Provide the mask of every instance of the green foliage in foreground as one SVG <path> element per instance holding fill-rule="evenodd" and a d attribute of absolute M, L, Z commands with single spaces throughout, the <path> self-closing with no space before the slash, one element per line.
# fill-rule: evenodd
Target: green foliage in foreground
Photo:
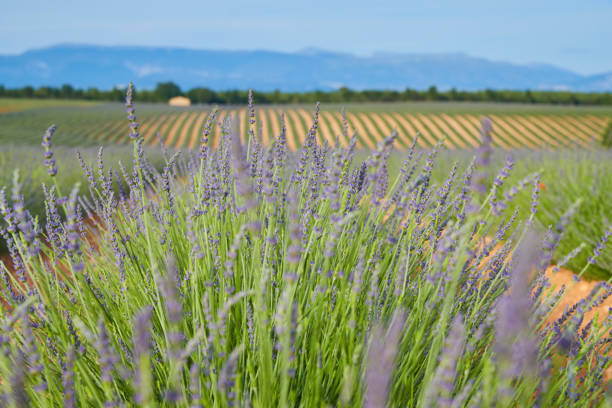
<path fill-rule="evenodd" d="M 394 137 L 387 138 L 364 163 L 354 163 L 353 149 L 332 149 L 316 144 L 316 121 L 298 158 L 288 156 L 283 132 L 270 150 L 264 151 L 250 128 L 251 142 L 246 153 L 228 121 L 220 148 L 213 152 L 207 149 L 210 120 L 206 125 L 200 155 L 179 160 L 173 155 L 160 173 L 148 162 L 136 137 L 133 165 L 119 188 L 101 172 L 91 172 L 91 196 L 81 197 L 49 179 L 47 187 L 45 235 L 50 246 L 42 246 L 35 232 L 42 226 L 26 212 L 18 190 L 11 201 L 2 196 L 3 232 L 14 251 L 16 274 L 4 273 L 0 370 L 3 406 L 114 406 L 118 405 L 199 407 L 252 406 L 256 407 L 385 406 L 581 407 L 607 404 L 602 373 L 609 365 L 611 319 L 600 316 L 584 329 L 579 329 L 585 312 L 612 292 L 607 283 L 551 325 L 544 321 L 560 297 L 550 295 L 543 271 L 564 228 L 540 241 L 529 229 L 538 203 L 537 184 L 528 185 L 534 196 L 528 218 L 503 221 L 498 209 L 515 205 L 494 187 L 486 197 L 472 196 L 473 161 L 466 167 L 452 167 L 444 183 L 434 183 L 430 176 L 436 160 L 436 149 L 420 160 L 410 150 L 396 179 L 389 180 L 387 163 Z M 91 212 L 97 246 L 91 247 L 84 238 L 88 228 L 82 221 L 82 211 Z"/>

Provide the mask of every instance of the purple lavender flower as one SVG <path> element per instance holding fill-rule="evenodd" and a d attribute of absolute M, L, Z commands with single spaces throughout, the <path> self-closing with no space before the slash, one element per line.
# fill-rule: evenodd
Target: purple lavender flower
<path fill-rule="evenodd" d="M 507 207 L 508 203 L 513 200 L 516 195 L 525 188 L 531 183 L 533 183 L 533 179 L 540 173 L 531 174 L 526 177 L 520 181 L 517 185 L 514 185 L 504 193 L 503 200 L 503 207 Z"/>
<path fill-rule="evenodd" d="M 242 197 L 244 201 L 242 205 L 236 208 L 237 212 L 240 213 L 245 212 L 257 206 L 258 201 L 252 181 L 248 173 L 247 159 L 239 136 L 240 134 L 238 120 L 234 119 L 231 124 L 233 124 L 231 138 L 232 145 L 231 152 L 232 163 L 235 171 L 235 190 L 238 196 Z"/>
<path fill-rule="evenodd" d="M 339 185 L 344 163 L 340 152 L 336 151 L 332 153 L 331 160 L 331 165 L 329 169 L 325 183 L 326 187 L 324 189 L 325 198 L 329 200 L 332 210 L 336 211 L 340 208 L 339 193 Z"/>
<path fill-rule="evenodd" d="M 286 121 L 284 111 L 281 115 L 281 131 L 274 146 L 274 154 L 275 166 L 278 168 L 283 168 L 285 163 L 285 159 L 287 155 L 287 147 L 286 132 L 287 130 L 286 125 Z"/>
<path fill-rule="evenodd" d="M 267 203 L 274 205 L 276 200 L 278 199 L 278 186 L 279 184 L 275 178 L 275 170 L 274 163 L 275 159 L 272 149 L 268 149 L 265 155 L 265 164 L 261 166 L 262 172 L 262 181 L 261 192 L 264 196 Z"/>
<path fill-rule="evenodd" d="M 174 258 L 170 256 L 167 261 L 166 269 L 167 269 L 165 276 L 162 277 L 159 286 L 160 292 L 164 299 L 167 319 L 169 327 L 167 338 L 167 349 L 168 357 L 175 360 L 179 359 L 181 353 L 183 341 L 185 337 L 180 327 L 183 317 L 183 308 L 179 291 L 179 287 L 181 283 L 179 272 Z"/>
<path fill-rule="evenodd" d="M 534 178 L 533 184 L 533 188 L 531 198 L 532 199 L 530 209 L 530 215 L 529 224 L 533 224 L 533 218 L 537 212 L 538 211 L 538 207 L 540 188 L 540 175 L 536 175 Z"/>
<path fill-rule="evenodd" d="M 290 244 L 288 249 L 286 258 L 288 262 L 295 264 L 300 263 L 302 248 L 301 242 L 303 237 L 300 221 L 299 211 L 298 207 L 299 203 L 298 193 L 295 189 L 291 189 L 288 195 L 287 199 L 289 214 L 289 232 Z"/>
<path fill-rule="evenodd" d="M 66 323 L 68 327 L 68 331 L 69 331 L 72 337 L 74 345 L 74 349 L 82 355 L 86 353 L 86 349 L 79 336 L 75 328 L 69 313 L 68 311 L 64 311 L 64 316 L 66 319 Z"/>
<path fill-rule="evenodd" d="M 23 349 L 19 351 L 24 353 L 25 361 L 29 367 L 27 373 L 31 381 L 36 381 L 40 375 L 40 380 L 33 388 L 38 392 L 42 392 L 47 389 L 44 374 L 44 365 L 39 352 L 36 346 L 36 338 L 32 330 L 33 324 L 30 319 L 25 310 L 24 310 L 21 316 L 23 335 L 24 342 Z"/>
<path fill-rule="evenodd" d="M 232 390 L 234 388 L 237 365 L 238 359 L 243 348 L 237 348 L 229 355 L 220 372 L 218 382 L 221 390 L 225 393 L 225 397 L 227 401 L 228 406 L 234 406 L 235 399 L 236 395 Z"/>
<path fill-rule="evenodd" d="M 106 328 L 102 319 L 98 324 L 98 334 L 96 343 L 96 347 L 98 352 L 101 371 L 101 381 L 107 383 L 111 383 L 113 379 L 113 373 L 115 366 L 119 361 L 119 359 L 112 345 Z"/>
<path fill-rule="evenodd" d="M 393 365 L 399 346 L 405 321 L 405 313 L 402 311 L 397 311 L 392 315 L 390 326 L 386 331 L 380 326 L 376 328 L 372 336 L 372 342 L 367 354 L 367 366 L 365 378 L 366 389 L 364 407 L 367 408 L 377 408 L 386 406 L 393 372 Z"/>
<path fill-rule="evenodd" d="M 201 370 L 197 363 L 193 362 L 191 365 L 189 372 L 189 376 L 190 380 L 189 384 L 189 388 L 191 396 L 191 403 L 190 408 L 200 408 L 203 406 L 200 402 L 201 398 L 200 377 Z"/>
<path fill-rule="evenodd" d="M 510 174 L 510 172 L 514 166 L 514 159 L 512 155 L 508 155 L 505 164 L 500 171 L 493 181 L 493 185 L 489 201 L 494 214 L 499 215 L 501 214 L 502 210 L 504 210 L 506 206 L 503 201 L 498 201 L 497 196 L 498 190 L 503 186 L 504 180 L 508 178 Z"/>
<path fill-rule="evenodd" d="M 80 236 L 78 232 L 79 222 L 79 207 L 77 202 L 78 186 L 72 190 L 72 191 L 66 205 L 67 214 L 66 215 L 66 221 L 64 225 L 65 235 L 65 249 L 71 257 L 73 262 L 72 267 L 77 272 L 83 271 L 84 267 L 84 263 L 80 258 L 81 254 L 80 243 Z"/>
<path fill-rule="evenodd" d="M 62 375 L 62 382 L 64 394 L 64 408 L 73 408 L 76 406 L 75 385 L 74 378 L 75 380 L 75 352 L 74 347 L 71 346 L 66 354 L 65 361 L 63 366 Z"/>
<path fill-rule="evenodd" d="M 54 132 L 55 134 L 56 126 L 52 124 L 45 132 L 43 136 L 42 144 L 41 144 L 44 149 L 44 163 L 47 168 L 47 173 L 52 177 L 57 174 L 57 169 L 53 151 L 52 150 L 52 139 Z"/>
<path fill-rule="evenodd" d="M 14 215 L 14 219 L 25 240 L 27 246 L 28 254 L 33 257 L 37 256 L 40 250 L 40 242 L 38 238 L 39 231 L 33 217 L 25 207 L 24 197 L 21 193 L 21 189 L 22 185 L 19 179 L 19 173 L 16 169 L 13 176 L 13 184 L 12 197 L 13 205 L 12 214 Z"/>
<path fill-rule="evenodd" d="M 254 125 L 255 123 L 255 112 L 254 103 L 253 90 L 249 88 L 248 95 L 248 113 L 249 125 Z"/>
<path fill-rule="evenodd" d="M 596 260 L 601 254 L 605 247 L 609 239 L 612 234 L 612 223 L 606 229 L 603 235 L 600 239 L 593 251 L 593 255 L 588 257 L 588 264 L 594 264 Z"/>
<path fill-rule="evenodd" d="M 6 190 L 3 186 L 0 190 L 0 213 L 3 217 L 7 225 L 6 230 L 10 233 L 14 233 L 16 230 L 16 219 L 15 221 L 13 210 L 9 204 L 6 195 Z"/>
<path fill-rule="evenodd" d="M 448 335 L 446 338 L 445 345 L 441 353 L 440 360 L 431 382 L 426 391 L 427 399 L 426 406 L 446 407 L 451 405 L 452 401 L 452 396 L 455 385 L 457 363 L 462 354 L 464 344 L 466 335 L 462 317 L 461 315 L 457 315 L 453 321 Z M 433 401 L 437 398 L 437 402 Z"/>
<path fill-rule="evenodd" d="M 90 167 L 86 164 L 80 152 L 78 150 L 76 153 L 77 158 L 79 162 L 80 166 L 87 177 L 91 189 L 93 190 L 97 189 L 97 183 L 94 176 L 93 172 Z"/>
<path fill-rule="evenodd" d="M 474 156 L 466 168 L 463 178 L 463 182 L 460 193 L 454 203 L 453 208 L 458 214 L 458 219 L 462 222 L 465 220 L 466 214 L 475 210 L 474 206 L 470 203 L 471 197 L 471 189 L 472 179 L 474 172 L 475 161 L 476 159 Z"/>
<path fill-rule="evenodd" d="M 500 361 L 500 371 L 503 382 L 501 386 L 503 395 L 509 393 L 510 381 L 520 375 L 533 375 L 536 369 L 535 364 L 537 360 L 537 340 L 533 334 L 530 321 L 532 304 L 530 296 L 529 275 L 540 256 L 538 252 L 537 240 L 534 232 L 528 231 L 513 257 L 514 266 L 510 280 L 509 292 L 500 299 L 497 306 L 498 317 L 495 323 L 495 351 Z"/>
<path fill-rule="evenodd" d="M 209 149 L 208 145 L 209 141 L 209 138 L 212 133 L 214 124 L 216 123 L 216 118 L 218 113 L 218 109 L 216 106 L 211 113 L 207 116 L 206 121 L 203 128 L 202 133 L 200 148 L 200 157 L 201 161 L 205 164 L 208 159 Z"/>
<path fill-rule="evenodd" d="M 126 94 L 125 104 L 126 108 L 127 116 L 129 123 L 129 127 L 130 133 L 129 135 L 132 140 L 136 140 L 139 139 L 139 135 L 138 131 L 139 125 L 136 121 L 136 118 L 134 108 L 134 101 L 133 97 L 134 87 L 132 82 L 130 80 Z"/>
<path fill-rule="evenodd" d="M 143 373 L 141 372 L 141 368 L 143 359 L 148 359 L 151 351 L 151 327 L 152 307 L 145 307 L 145 308 L 135 315 L 133 322 L 133 350 L 134 359 L 136 363 L 135 378 L 136 389 L 138 390 L 135 396 L 135 402 L 142 405 L 146 400 L 146 395 L 143 395 L 144 387 L 143 381 Z M 144 376 L 149 376 L 147 372 Z"/>

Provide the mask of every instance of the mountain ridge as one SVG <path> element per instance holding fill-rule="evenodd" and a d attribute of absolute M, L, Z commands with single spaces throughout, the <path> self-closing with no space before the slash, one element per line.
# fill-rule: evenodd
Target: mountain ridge
<path fill-rule="evenodd" d="M 278 90 L 292 92 L 335 89 L 342 86 L 357 90 L 370 89 L 425 89 L 433 85 L 442 90 L 453 88 L 470 91 L 486 89 L 535 90 L 561 90 L 599 92 L 612 91 L 612 71 L 593 75 L 582 75 L 553 65 L 538 63 L 523 65 L 471 56 L 464 53 L 397 53 L 381 52 L 366 56 L 309 48 L 292 53 L 264 50 L 221 50 L 175 47 L 109 46 L 74 44 L 60 44 L 54 46 L 34 49 L 15 55 L 0 55 L 0 85 L 10 88 L 28 86 L 60 86 L 66 83 L 79 88 L 96 87 L 102 89 L 110 89 L 132 80 L 142 89 L 152 89 L 158 82 L 173 81 L 184 89 L 203 87 L 218 90 L 253 88 L 262 91 Z"/>

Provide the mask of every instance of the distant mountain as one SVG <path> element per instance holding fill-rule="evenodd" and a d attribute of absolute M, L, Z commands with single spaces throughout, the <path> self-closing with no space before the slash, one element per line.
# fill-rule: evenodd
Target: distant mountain
<path fill-rule="evenodd" d="M 124 85 L 131 80 L 141 89 L 153 88 L 160 81 L 172 81 L 187 89 L 198 86 L 219 90 L 252 88 L 263 91 L 279 90 L 286 91 L 329 90 L 345 86 L 356 90 L 371 89 L 426 89 L 433 84 L 442 90 L 454 87 L 461 90 L 498 89 L 535 89 L 590 91 L 612 91 L 612 72 L 593 76 L 586 76 L 548 65 L 519 65 L 473 57 L 463 54 L 403 54 L 379 53 L 368 57 L 311 49 L 293 53 L 266 51 L 232 51 L 116 46 L 59 45 L 47 48 L 27 51 L 22 54 L 0 56 L 0 83 L 6 87 L 41 86 L 60 86 L 66 83 L 79 88 L 96 87 L 104 90 Z"/>

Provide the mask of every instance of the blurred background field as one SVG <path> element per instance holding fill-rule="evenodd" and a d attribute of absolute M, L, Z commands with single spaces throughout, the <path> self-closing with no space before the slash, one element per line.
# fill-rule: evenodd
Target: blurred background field
<path fill-rule="evenodd" d="M 79 100 L 55 100 L 31 98 L 4 98 L 0 97 L 0 113 L 15 112 L 37 108 L 54 107 L 78 107 L 93 106 L 99 103 L 98 102 Z"/>
<path fill-rule="evenodd" d="M 345 108 L 350 130 L 358 133 L 358 147 L 371 149 L 394 129 L 398 131 L 398 148 L 406 148 L 417 132 L 423 135 L 419 142 L 421 147 L 431 147 L 444 138 L 445 147 L 467 149 L 478 147 L 478 125 L 483 116 L 490 116 L 495 125 L 493 131 L 493 146 L 504 149 L 525 148 L 572 148 L 577 147 L 594 148 L 603 138 L 612 121 L 612 106 L 560 106 L 483 103 L 419 102 L 415 103 L 373 103 L 321 106 L 322 113 L 319 125 L 320 137 L 332 144 L 342 128 L 341 108 Z M 2 99 L 0 103 L 0 110 L 20 106 L 19 110 L 0 115 L 0 143 L 37 144 L 42 131 L 52 123 L 57 124 L 56 143 L 70 146 L 124 143 L 127 138 L 128 131 L 122 106 L 118 103 L 100 103 L 42 100 L 40 105 L 24 100 Z M 138 104 L 138 115 L 142 133 L 147 144 L 156 144 L 158 132 L 166 146 L 177 148 L 192 148 L 196 146 L 203 123 L 212 106 L 173 107 L 163 104 Z M 294 151 L 300 146 L 311 123 L 314 105 L 261 105 L 257 110 L 257 121 L 265 144 L 281 131 L 281 114 L 285 114 L 289 147 Z M 222 120 L 229 115 L 237 115 L 246 130 L 246 109 L 242 106 L 221 106 L 218 118 L 220 123 L 212 140 L 213 147 L 218 142 Z M 339 142 L 345 145 L 348 141 L 341 138 Z"/>

